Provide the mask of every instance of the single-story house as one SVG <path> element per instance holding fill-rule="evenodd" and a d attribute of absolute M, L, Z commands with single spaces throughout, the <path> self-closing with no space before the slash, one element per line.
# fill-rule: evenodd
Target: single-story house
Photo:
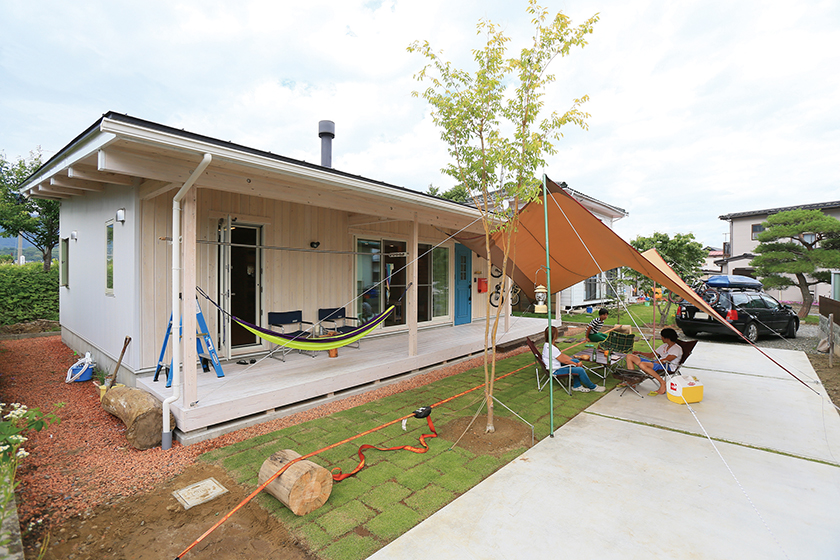
<path fill-rule="evenodd" d="M 26 195 L 61 200 L 60 317 L 63 341 L 76 352 L 91 352 L 100 368 L 113 371 L 126 336 L 132 337 L 118 373 L 119 382 L 140 387 L 171 403 L 181 441 L 190 443 L 374 385 L 386 380 L 483 351 L 486 285 L 490 270 L 485 260 L 452 239 L 454 234 L 484 234 L 478 211 L 470 206 L 332 169 L 330 160 L 334 124 L 321 121 L 322 165 L 317 165 L 109 111 L 85 130 L 28 178 L 21 189 Z M 330 360 L 325 353 L 287 355 L 284 362 L 265 358 L 273 346 L 230 320 L 227 312 L 256 325 L 268 326 L 269 313 L 299 311 L 303 320 L 317 324 L 320 308 L 343 308 L 349 318 L 384 310 L 393 303 L 397 308 L 379 329 L 361 341 L 360 348 L 340 348 L 338 359 Z M 164 375 L 157 381 L 152 377 L 160 364 L 169 365 L 174 336 L 159 359 L 175 302 L 184 327 L 183 379 L 167 389 Z M 510 344 L 544 330 L 544 320 L 509 317 L 505 315 L 501 342 Z M 206 320 L 206 332 L 220 358 L 223 372 L 201 371 L 196 348 L 196 329 L 204 330 L 199 318 Z M 196 286 L 209 296 L 196 298 Z M 197 300 L 202 317 L 193 310 Z"/>

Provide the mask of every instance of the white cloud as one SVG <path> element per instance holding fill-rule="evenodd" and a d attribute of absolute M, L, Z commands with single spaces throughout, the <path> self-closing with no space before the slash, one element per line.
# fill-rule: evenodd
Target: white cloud
<path fill-rule="evenodd" d="M 13 158 L 40 144 L 50 156 L 109 109 L 311 162 L 319 162 L 318 120 L 335 120 L 334 166 L 345 171 L 423 191 L 430 183 L 447 188 L 453 182 L 439 172 L 448 158 L 424 103 L 409 94 L 423 85 L 411 79 L 425 61 L 405 49 L 412 40 L 427 40 L 457 66 L 470 66 L 472 49 L 480 45 L 474 26 L 481 17 L 499 23 L 512 38 L 513 50 L 531 37 L 525 3 L 374 0 L 297 2 L 264 0 L 199 2 L 154 0 L 137 5 L 92 0 L 84 3 L 7 1 L 0 24 L 0 149 Z M 550 70 L 558 76 L 545 101 L 549 110 L 566 111 L 573 99 L 588 93 L 589 131 L 568 128 L 546 170 L 552 178 L 631 212 L 616 225 L 622 236 L 693 231 L 703 243 L 720 244 L 725 225 L 716 218 L 724 213 L 839 198 L 837 155 L 840 150 L 840 91 L 839 8 L 835 2 L 815 0 L 791 4 L 779 1 L 607 1 L 597 6 L 580 0 L 566 0 L 559 5 L 577 23 L 599 11 L 601 18 L 586 46 L 555 62 Z"/>

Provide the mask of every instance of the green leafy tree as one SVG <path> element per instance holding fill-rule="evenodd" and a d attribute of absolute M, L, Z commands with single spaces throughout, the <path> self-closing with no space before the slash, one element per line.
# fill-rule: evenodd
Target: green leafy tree
<path fill-rule="evenodd" d="M 407 49 L 422 55 L 428 63 L 414 78 L 430 85 L 422 92 L 413 92 L 414 97 L 423 97 L 432 107 L 432 116 L 448 149 L 452 161 L 442 170 L 457 181 L 480 211 L 485 234 L 486 253 L 489 259 L 491 234 L 502 231 L 503 262 L 501 268 L 507 271 L 512 248 L 511 240 L 517 226 L 520 208 L 538 196 L 540 184 L 536 171 L 545 165 L 545 156 L 556 153 L 553 142 L 559 139 L 561 126 L 574 123 L 585 129 L 588 115 L 579 109 L 587 96 L 574 100 L 569 110 L 562 114 L 554 112 L 540 119 L 545 102 L 545 87 L 556 79 L 546 71 L 554 58 L 568 55 L 572 47 L 586 45 L 585 36 L 592 33 L 597 14 L 575 28 L 568 17 L 559 12 L 551 19 L 547 10 L 530 0 L 527 9 L 534 26 L 533 41 L 510 58 L 507 52 L 508 38 L 500 27 L 487 20 L 479 20 L 476 34 L 485 36 L 485 46 L 472 50 L 475 68 L 472 72 L 456 68 L 426 42 L 414 42 Z M 486 432 L 494 432 L 493 381 L 495 377 L 496 341 L 501 305 L 497 308 L 491 327 L 490 294 L 488 290 L 485 335 L 485 397 L 488 408 Z"/>
<path fill-rule="evenodd" d="M 440 188 L 430 185 L 429 187 L 428 194 L 452 201 L 464 203 L 470 200 L 470 196 L 469 193 L 464 185 L 459 184 L 446 191 L 441 192 Z"/>
<path fill-rule="evenodd" d="M 762 225 L 766 228 L 758 236 L 759 244 L 755 250 L 759 255 L 750 262 L 766 288 L 784 288 L 796 285 L 800 290 L 803 304 L 799 312 L 801 319 L 807 316 L 813 303 L 810 287 L 819 283 L 830 283 L 830 274 L 828 270 L 840 268 L 840 220 L 817 210 L 796 209 L 771 215 Z"/>
<path fill-rule="evenodd" d="M 704 248 L 702 244 L 696 241 L 693 234 L 675 234 L 672 239 L 667 233 L 655 232 L 651 237 L 638 236 L 629 243 L 640 252 L 655 248 L 660 255 L 680 276 L 689 286 L 702 276 L 702 266 L 708 253 Z M 655 303 L 655 307 L 660 316 L 661 323 L 666 324 L 672 304 L 675 299 L 665 292 L 661 298 L 655 298 L 653 291 L 653 281 L 630 269 L 624 269 L 628 277 L 635 278 L 637 287 L 645 293 L 650 294 Z"/>
<path fill-rule="evenodd" d="M 36 199 L 27 199 L 20 194 L 18 189 L 25 179 L 41 166 L 40 148 L 31 152 L 28 159 L 18 158 L 16 162 L 11 162 L 6 159 L 4 154 L 0 153 L 0 227 L 4 230 L 0 235 L 7 237 L 15 237 L 19 234 L 40 251 L 43 258 L 43 267 L 46 272 L 50 269 L 53 250 L 59 242 L 59 225 L 60 203 L 54 200 Z"/>

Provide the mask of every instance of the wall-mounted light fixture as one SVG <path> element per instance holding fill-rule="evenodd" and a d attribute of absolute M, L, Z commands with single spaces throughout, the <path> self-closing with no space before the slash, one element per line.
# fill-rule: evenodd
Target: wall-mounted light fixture
<path fill-rule="evenodd" d="M 116 211 L 116 215 L 115 219 L 116 221 L 121 223 L 125 223 L 126 215 L 126 210 L 125 208 L 121 208 Z"/>
<path fill-rule="evenodd" d="M 78 238 L 78 233 L 76 230 L 72 230 L 70 234 L 70 239 L 75 240 L 79 239 Z"/>
<path fill-rule="evenodd" d="M 316 249 L 320 246 L 320 242 L 316 241 L 314 241 L 310 243 L 310 247 L 314 249 Z"/>

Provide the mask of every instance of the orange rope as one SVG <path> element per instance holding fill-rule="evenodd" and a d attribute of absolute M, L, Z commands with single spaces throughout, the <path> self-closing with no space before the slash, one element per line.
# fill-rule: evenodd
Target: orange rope
<path fill-rule="evenodd" d="M 236 512 L 247 504 L 272 482 L 283 474 L 291 465 L 348 442 L 414 416 L 414 412 L 346 439 L 300 457 L 293 459 L 284 465 L 273 475 L 264 482 L 233 509 L 224 516 L 176 557 L 175 560 L 179 560 L 220 526 Z M 480 388 L 486 385 L 483 383 L 475 387 L 433 404 L 431 408 L 441 405 Z M 526 368 L 532 364 L 528 364 L 499 377 L 495 381 L 502 379 Z M 427 417 L 430 428 L 434 431 L 430 418 Z M 430 435 L 423 435 L 420 442 L 425 445 L 423 439 Z M 364 457 L 360 449 L 359 453 L 364 463 Z M 354 473 L 361 468 L 357 467 Z"/>

